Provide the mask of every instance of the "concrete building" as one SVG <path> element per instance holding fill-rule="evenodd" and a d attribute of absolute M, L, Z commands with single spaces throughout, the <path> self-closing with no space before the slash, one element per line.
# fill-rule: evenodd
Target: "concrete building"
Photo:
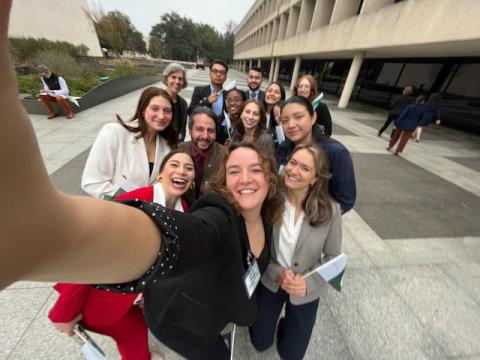
<path fill-rule="evenodd" d="M 338 107 L 345 108 L 351 99 L 372 103 L 388 108 L 391 98 L 402 91 L 403 86 L 414 85 L 417 94 L 442 93 L 443 122 L 480 133 L 480 1 L 476 0 L 257 0 L 236 28 L 234 51 L 235 68 L 244 71 L 251 65 L 260 65 L 269 79 L 283 81 L 292 88 L 300 74 L 312 74 L 318 81 L 321 91 L 339 96 Z"/>
<path fill-rule="evenodd" d="M 14 38 L 43 38 L 53 41 L 64 41 L 78 46 L 83 44 L 88 47 L 88 55 L 93 56 L 103 56 L 97 35 L 93 25 L 87 16 L 84 10 L 87 6 L 86 0 L 44 0 L 40 1 L 34 0 L 15 0 L 13 2 L 9 28 L 9 37 Z"/>

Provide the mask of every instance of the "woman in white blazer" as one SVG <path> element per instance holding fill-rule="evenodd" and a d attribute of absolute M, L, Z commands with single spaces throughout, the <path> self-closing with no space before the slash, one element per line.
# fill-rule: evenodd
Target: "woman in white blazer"
<path fill-rule="evenodd" d="M 258 351 L 264 351 L 273 344 L 277 322 L 283 307 L 285 306 L 285 317 L 279 320 L 277 334 L 277 350 L 282 359 L 302 359 L 305 354 L 315 322 L 319 298 L 327 284 L 317 273 L 305 278 L 301 276 L 324 262 L 340 254 L 342 241 L 341 214 L 339 205 L 328 194 L 326 185 L 330 176 L 325 154 L 319 147 L 308 145 L 299 145 L 293 151 L 285 167 L 284 180 L 286 191 L 285 207 L 282 222 L 273 228 L 273 240 L 270 263 L 257 290 L 258 312 L 256 321 L 250 329 L 251 342 Z"/>
<path fill-rule="evenodd" d="M 96 198 L 102 198 L 106 196 L 114 196 L 124 187 L 128 190 L 147 186 L 154 183 L 159 172 L 159 168 L 164 156 L 176 147 L 178 137 L 177 132 L 172 123 L 173 113 L 173 101 L 166 91 L 156 87 L 148 87 L 141 95 L 134 116 L 127 122 L 123 121 L 117 114 L 118 123 L 109 123 L 102 128 L 91 150 L 84 169 L 81 186 L 84 191 Z"/>

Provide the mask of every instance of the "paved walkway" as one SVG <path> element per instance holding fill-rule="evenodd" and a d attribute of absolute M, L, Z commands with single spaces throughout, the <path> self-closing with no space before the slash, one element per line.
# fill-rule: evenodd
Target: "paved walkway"
<path fill-rule="evenodd" d="M 306 359 L 480 359 L 480 220 L 480 149 L 479 138 L 450 129 L 430 127 L 426 129 L 422 143 L 409 143 L 402 157 L 395 157 L 386 151 L 387 139 L 375 136 L 385 117 L 385 112 L 363 105 L 353 104 L 348 110 L 339 110 L 328 98 L 334 122 L 333 137 L 345 144 L 350 149 L 354 160 L 358 189 L 358 201 L 354 209 L 343 217 L 344 249 L 350 257 L 342 293 L 330 291 L 320 300 L 318 317 Z M 54 331 L 46 316 L 56 297 L 48 283 L 19 282 L 0 293 L 0 359 L 81 359 L 78 345 L 71 339 Z M 66 192 L 80 194 L 79 181 L 88 151 L 102 125 L 113 120 L 116 112 L 126 119 L 132 114 L 140 94 L 139 90 L 80 113 L 72 122 L 64 118 L 48 121 L 42 116 L 31 116 L 48 171 L 57 187 Z M 245 329 L 239 329 L 235 359 L 278 359 L 274 349 L 260 355 L 251 348 Z M 190 86 L 182 93 L 189 100 L 194 86 L 207 83 L 208 72 L 191 70 L 188 76 Z M 95 336 L 111 360 L 118 358 L 114 343 L 106 337 Z M 159 349 L 170 359 L 178 358 L 152 338 L 152 348 Z M 231 70 L 230 75 L 241 87 L 245 85 L 245 76 Z"/>

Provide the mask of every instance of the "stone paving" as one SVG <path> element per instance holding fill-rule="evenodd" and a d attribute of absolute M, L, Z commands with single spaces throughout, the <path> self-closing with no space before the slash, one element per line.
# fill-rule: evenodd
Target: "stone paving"
<path fill-rule="evenodd" d="M 350 256 L 342 293 L 330 290 L 321 298 L 316 325 L 305 359 L 480 359 L 480 220 L 480 137 L 446 128 L 427 127 L 421 143 L 410 142 L 401 157 L 395 157 L 386 151 L 388 129 L 382 138 L 376 137 L 376 131 L 382 124 L 386 115 L 382 110 L 355 103 L 346 110 L 336 109 L 334 99 L 326 99 L 334 120 L 333 137 L 345 144 L 352 153 L 356 172 L 358 199 L 355 209 L 343 216 L 344 251 Z M 55 332 L 46 316 L 57 296 L 49 284 L 20 281 L 0 293 L 0 359 L 81 359 L 79 345 L 66 336 Z M 60 190 L 81 195 L 80 178 L 89 149 L 103 124 L 114 121 L 116 112 L 126 119 L 133 114 L 141 89 L 80 113 L 72 122 L 62 118 L 49 122 L 42 116 L 31 115 L 43 157 L 52 180 Z M 245 329 L 239 329 L 236 341 L 235 359 L 278 359 L 275 349 L 259 354 L 251 346 Z M 182 94 L 189 101 L 194 86 L 208 83 L 208 71 L 191 70 L 188 74 L 189 86 Z M 110 359 L 119 359 L 112 339 L 94 335 Z M 151 346 L 165 354 L 168 360 L 180 358 L 151 337 Z M 231 70 L 229 75 L 241 88 L 246 86 L 245 75 Z"/>

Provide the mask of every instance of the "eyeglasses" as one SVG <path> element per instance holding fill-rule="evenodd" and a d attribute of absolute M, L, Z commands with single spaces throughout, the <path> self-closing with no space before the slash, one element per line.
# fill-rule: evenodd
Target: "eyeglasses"
<path fill-rule="evenodd" d="M 228 98 L 224 101 L 228 104 L 239 104 L 243 102 L 243 99 L 240 97 L 237 97 L 233 98 Z"/>
<path fill-rule="evenodd" d="M 222 76 L 226 75 L 226 71 L 222 70 L 220 70 L 212 69 L 211 72 L 212 73 L 215 75 L 222 75 Z"/>

